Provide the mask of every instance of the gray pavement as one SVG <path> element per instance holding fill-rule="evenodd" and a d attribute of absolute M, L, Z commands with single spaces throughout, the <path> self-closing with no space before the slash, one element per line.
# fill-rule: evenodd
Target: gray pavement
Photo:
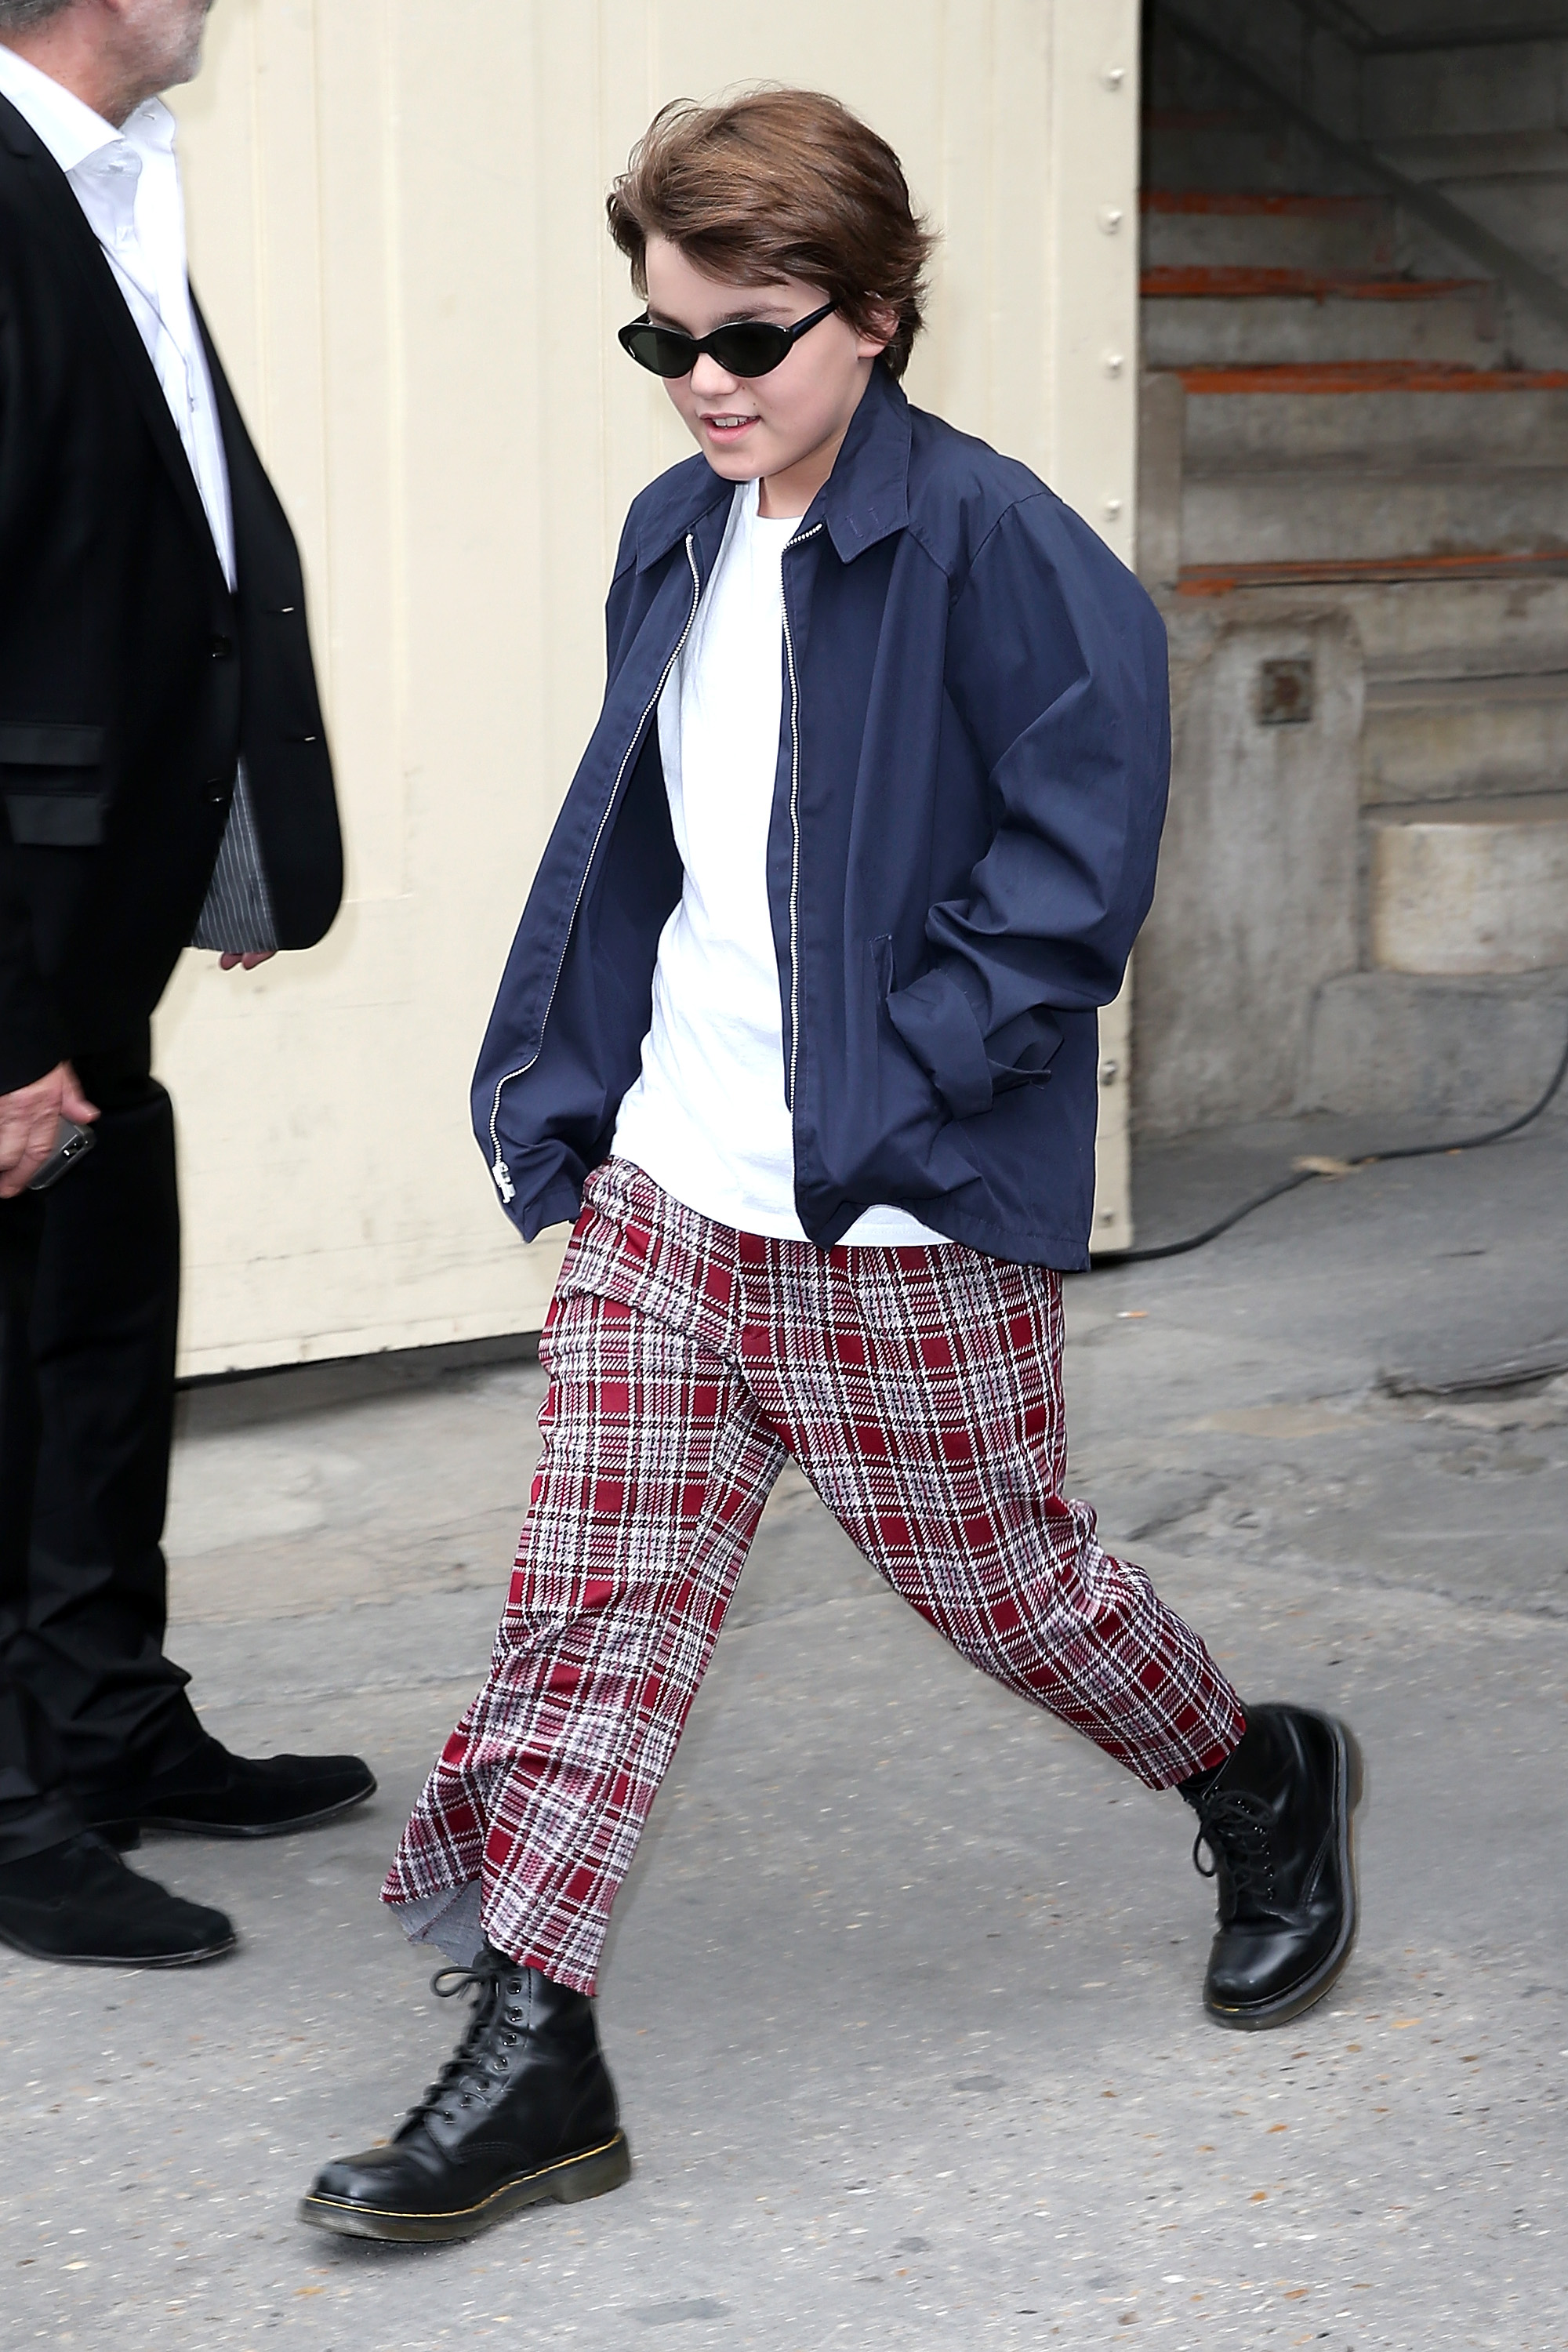
<path fill-rule="evenodd" d="M 237 1746 L 362 1748 L 383 1779 L 373 1806 L 317 1835 L 246 1848 L 149 1841 L 142 1865 L 238 1916 L 243 1948 L 205 1971 L 136 1977 L 0 1961 L 5 2341 L 245 2352 L 282 2338 L 318 2352 L 494 2343 L 816 2352 L 824 2346 L 1330 2345 L 1337 2352 L 1568 2345 L 1568 2007 L 1562 1792 L 1568 1752 L 1568 1123 L 1481 1155 L 1393 1165 L 1293 1194 L 1199 1255 L 1068 1285 L 1073 1485 L 1207 1636 L 1246 1694 L 1296 1696 L 1347 1713 L 1368 1752 L 1360 1948 L 1330 2001 L 1279 2033 L 1237 2036 L 1208 2025 L 1197 2000 L 1213 1907 L 1189 1861 L 1190 1816 L 970 1671 L 880 1587 L 798 1482 L 781 1483 L 615 1926 L 601 2019 L 638 2167 L 630 2188 L 598 2203 L 531 2213 L 470 2247 L 420 2252 L 342 2245 L 297 2227 L 292 2202 L 320 2159 L 386 2133 L 447 2051 L 458 2021 L 374 1899 L 384 1861 L 432 1751 L 482 1670 L 531 1466 L 540 1373 L 522 1362 L 411 1379 L 402 1366 L 249 1381 L 186 1401 L 172 1517 L 176 1654 L 192 1668 L 209 1725 Z M 1141 1165 L 1143 1237 L 1176 1230 L 1306 1149 L 1343 1149 L 1345 1131 L 1317 1127 L 1173 1146 Z M 1489 1369 L 1535 1347 L 1536 1380 L 1488 1387 Z"/>

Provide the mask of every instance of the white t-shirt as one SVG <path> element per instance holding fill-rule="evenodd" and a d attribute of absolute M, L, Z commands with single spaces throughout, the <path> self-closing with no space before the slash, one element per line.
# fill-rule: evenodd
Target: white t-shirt
<path fill-rule="evenodd" d="M 785 1097 L 779 973 L 766 884 L 766 856 L 783 718 L 782 552 L 799 519 L 761 517 L 756 482 L 737 487 L 721 549 L 692 627 L 661 697 L 657 720 L 671 819 L 684 875 L 681 898 L 660 937 L 640 1076 L 621 1103 L 612 1151 L 635 1162 L 676 1200 L 722 1224 L 774 1238 L 806 1239 L 795 1209 L 792 1117 Z M 866 1210 L 843 1239 L 849 1244 L 931 1245 L 946 1240 L 903 1212 L 884 1206 Z"/>

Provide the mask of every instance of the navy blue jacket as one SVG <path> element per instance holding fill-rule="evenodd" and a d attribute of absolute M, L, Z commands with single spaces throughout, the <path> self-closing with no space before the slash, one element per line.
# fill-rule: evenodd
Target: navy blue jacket
<path fill-rule="evenodd" d="M 767 860 L 799 1218 L 815 1243 L 833 1244 L 868 1204 L 895 1204 L 951 1238 L 1005 1259 L 1072 1269 L 1087 1264 L 1097 1109 L 1097 1008 L 1114 995 L 1152 896 L 1170 762 L 1164 629 L 1148 596 L 1097 536 L 1025 467 L 917 409 L 877 366 L 833 470 L 783 552 L 784 705 Z M 658 938 L 682 890 L 655 725 L 656 706 L 723 538 L 733 488 L 697 456 L 657 479 L 632 505 L 608 601 L 608 681 L 603 710 L 544 853 L 508 962 L 475 1076 L 475 1128 L 507 1208 L 526 1236 L 577 1214 L 584 1176 L 608 1153 L 619 1104 L 640 1068 Z"/>

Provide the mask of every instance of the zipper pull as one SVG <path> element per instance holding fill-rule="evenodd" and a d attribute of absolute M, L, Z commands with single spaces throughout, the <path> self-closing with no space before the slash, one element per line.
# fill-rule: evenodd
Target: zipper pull
<path fill-rule="evenodd" d="M 515 1197 L 515 1187 L 510 1178 L 507 1165 L 498 1150 L 492 1169 L 492 1176 L 503 1202 L 510 1203 Z"/>

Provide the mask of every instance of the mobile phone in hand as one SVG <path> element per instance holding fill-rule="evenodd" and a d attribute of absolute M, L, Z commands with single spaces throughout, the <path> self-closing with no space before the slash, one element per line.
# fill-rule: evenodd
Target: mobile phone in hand
<path fill-rule="evenodd" d="M 42 1192 L 51 1187 L 81 1158 L 92 1148 L 95 1140 L 92 1131 L 61 1116 L 58 1123 L 54 1147 L 51 1154 L 26 1188 L 33 1192 Z"/>

